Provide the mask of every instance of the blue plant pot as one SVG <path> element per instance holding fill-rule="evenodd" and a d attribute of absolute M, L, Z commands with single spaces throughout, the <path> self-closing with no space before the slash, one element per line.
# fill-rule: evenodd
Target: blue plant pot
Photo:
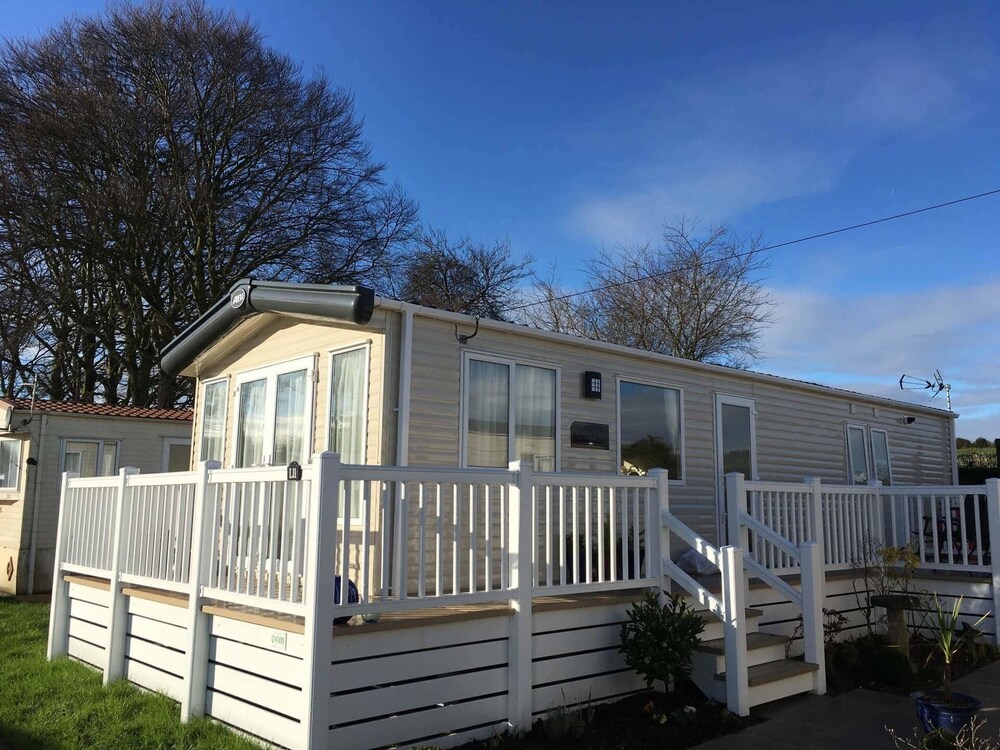
<path fill-rule="evenodd" d="M 359 593 L 355 584 L 352 580 L 348 579 L 348 595 L 347 604 L 359 603 Z M 336 575 L 334 585 L 334 600 L 335 604 L 341 604 L 341 576 Z M 334 624 L 344 624 L 350 620 L 350 616 L 345 617 L 338 617 L 334 619 Z"/>
<path fill-rule="evenodd" d="M 940 728 L 956 736 L 963 727 L 970 723 L 982 706 L 982 702 L 976 698 L 963 693 L 953 692 L 951 703 L 945 703 L 942 690 L 931 691 L 915 693 L 911 696 L 915 700 L 917 717 L 926 734 Z"/>

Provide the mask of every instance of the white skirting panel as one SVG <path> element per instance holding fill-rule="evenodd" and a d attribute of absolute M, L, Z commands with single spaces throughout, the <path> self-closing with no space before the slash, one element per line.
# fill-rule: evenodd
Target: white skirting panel
<path fill-rule="evenodd" d="M 619 629 L 629 605 L 624 603 L 535 613 L 532 645 L 532 714 L 538 715 L 556 708 L 614 699 L 645 690 L 645 682 L 625 664 L 623 657 L 619 652 Z"/>
<path fill-rule="evenodd" d="M 103 668 L 108 637 L 108 614 L 109 594 L 107 590 L 69 582 L 67 609 L 68 619 L 68 655 L 98 668 Z"/>
<path fill-rule="evenodd" d="M 279 746 L 292 747 L 301 739 L 301 721 L 306 718 L 307 706 L 303 705 L 301 686 L 306 678 L 302 657 L 303 636 L 263 626 L 219 617 L 211 617 L 209 627 L 210 634 L 207 685 L 207 715 Z"/>
<path fill-rule="evenodd" d="M 430 624 L 420 627 L 380 631 L 376 624 L 356 633 L 335 635 L 330 712 L 329 748 L 372 748 L 390 745 L 431 744 L 446 748 L 474 737 L 487 737 L 506 726 L 507 713 L 509 617 L 496 617 Z"/>
<path fill-rule="evenodd" d="M 176 700 L 182 700 L 184 675 L 187 668 L 186 650 L 187 646 L 187 632 L 184 618 L 186 609 L 165 603 L 129 595 L 126 605 L 126 630 L 124 674 L 128 680 L 147 689 L 163 693 Z"/>

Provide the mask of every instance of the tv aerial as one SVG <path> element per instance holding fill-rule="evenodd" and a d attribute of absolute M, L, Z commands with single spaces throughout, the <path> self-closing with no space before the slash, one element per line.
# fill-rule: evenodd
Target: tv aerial
<path fill-rule="evenodd" d="M 950 395 L 951 385 L 944 382 L 940 370 L 936 369 L 933 374 L 934 381 L 928 380 L 903 374 L 898 382 L 902 390 L 931 390 L 931 399 L 944 392 L 946 396 L 947 409 L 950 413 L 952 407 Z"/>

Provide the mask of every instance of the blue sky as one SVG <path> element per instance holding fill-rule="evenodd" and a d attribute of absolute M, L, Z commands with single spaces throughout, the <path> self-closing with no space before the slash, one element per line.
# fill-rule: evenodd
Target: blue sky
<path fill-rule="evenodd" d="M 673 6 L 663 3 L 437 3 L 212 2 L 253 18 L 274 46 L 354 92 L 374 153 L 420 204 L 424 221 L 455 235 L 486 239 L 508 236 L 516 252 L 534 255 L 542 272 L 553 263 L 565 283 L 579 283 L 581 262 L 600 248 L 654 240 L 663 222 L 681 214 L 709 221 L 727 220 L 740 233 L 762 232 L 775 243 L 1000 187 L 998 161 L 1000 5 L 930 3 L 770 3 Z M 1000 195 L 908 219 L 775 251 L 767 284 L 778 303 L 776 324 L 763 336 L 763 371 L 924 403 L 927 394 L 900 392 L 896 383 L 903 372 L 926 377 L 937 367 L 952 384 L 960 436 L 1000 437 Z M 0 33 L 30 36 L 70 13 L 90 14 L 103 3 L 38 1 L 6 4 Z"/>

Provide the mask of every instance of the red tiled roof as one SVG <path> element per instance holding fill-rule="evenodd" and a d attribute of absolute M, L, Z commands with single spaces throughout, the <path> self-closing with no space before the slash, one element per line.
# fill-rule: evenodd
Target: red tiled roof
<path fill-rule="evenodd" d="M 125 406 L 116 406 L 104 404 L 94 404 L 40 400 L 35 400 L 34 407 L 36 411 L 117 417 L 125 417 L 185 421 L 191 421 L 193 412 L 191 410 L 150 408 Z M 13 406 L 18 411 L 29 411 L 32 407 L 31 400 L 26 398 L 17 398 L 13 399 L 3 398 L 2 402 Z"/>

